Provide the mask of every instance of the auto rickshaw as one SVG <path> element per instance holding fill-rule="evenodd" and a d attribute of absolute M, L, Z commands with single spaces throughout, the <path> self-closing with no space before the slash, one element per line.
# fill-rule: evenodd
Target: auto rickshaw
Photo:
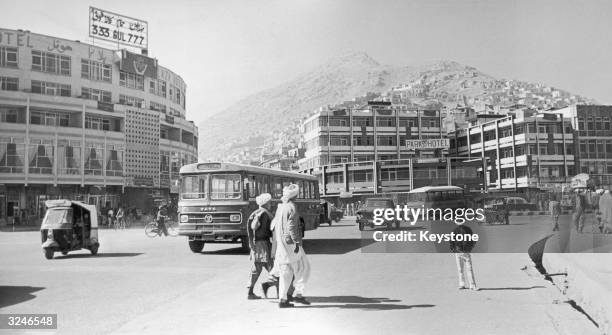
<path fill-rule="evenodd" d="M 92 255 L 96 255 L 99 249 L 98 234 L 98 222 L 96 206 L 76 201 L 64 200 L 49 200 L 45 202 L 47 209 L 46 213 L 41 225 L 41 237 L 44 254 L 47 259 L 52 259 L 55 252 L 61 252 L 64 256 L 70 251 L 85 249 L 89 249 Z"/>

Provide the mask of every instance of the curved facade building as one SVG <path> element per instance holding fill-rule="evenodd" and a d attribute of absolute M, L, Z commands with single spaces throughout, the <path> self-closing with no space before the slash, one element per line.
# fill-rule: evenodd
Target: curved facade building
<path fill-rule="evenodd" d="M 123 206 L 134 206 L 145 211 L 151 207 L 155 198 L 169 199 L 178 192 L 178 173 L 181 165 L 197 162 L 197 127 L 185 118 L 186 85 L 180 76 L 157 64 L 156 60 L 122 50 L 112 50 L 89 44 L 17 30 L 0 29 L 0 222 L 10 222 L 16 217 L 30 221 L 40 219 L 44 213 L 44 200 L 66 198 L 84 201 L 100 208 Z"/>

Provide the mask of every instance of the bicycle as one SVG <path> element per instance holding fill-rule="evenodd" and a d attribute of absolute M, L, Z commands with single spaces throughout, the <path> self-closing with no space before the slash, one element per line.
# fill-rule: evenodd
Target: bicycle
<path fill-rule="evenodd" d="M 145 235 L 151 238 L 153 238 L 157 236 L 162 236 L 163 232 L 162 231 L 159 227 L 157 222 L 156 221 L 152 221 L 145 226 Z M 168 231 L 168 236 L 176 236 L 178 233 L 176 228 L 176 224 L 177 225 L 175 221 L 168 221 L 166 222 L 165 222 L 167 233 Z"/>
<path fill-rule="evenodd" d="M 125 217 L 120 217 L 115 219 L 115 229 L 126 229 L 126 222 Z"/>

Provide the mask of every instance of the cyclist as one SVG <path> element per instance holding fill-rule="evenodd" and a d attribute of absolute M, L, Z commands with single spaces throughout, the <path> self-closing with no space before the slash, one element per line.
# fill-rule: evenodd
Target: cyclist
<path fill-rule="evenodd" d="M 120 206 L 116 214 L 116 223 L 119 228 L 121 228 L 125 229 L 125 225 L 124 212 L 122 207 Z"/>
<path fill-rule="evenodd" d="M 159 206 L 156 217 L 156 222 L 158 226 L 158 229 L 165 235 L 163 236 L 168 236 L 168 232 L 164 221 L 167 217 L 167 204 L 163 204 Z"/>

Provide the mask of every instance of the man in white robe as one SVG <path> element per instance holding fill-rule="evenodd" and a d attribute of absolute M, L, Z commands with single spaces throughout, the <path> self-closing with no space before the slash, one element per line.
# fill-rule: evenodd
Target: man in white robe
<path fill-rule="evenodd" d="M 292 184 L 285 187 L 283 191 L 282 203 L 278 207 L 273 222 L 275 238 L 277 245 L 275 257 L 275 264 L 277 264 L 280 276 L 279 291 L 279 308 L 294 307 L 288 300 L 287 294 L 292 281 L 295 288 L 294 292 L 293 301 L 307 305 L 311 304 L 303 296 L 304 288 L 310 275 L 310 265 L 302 246 L 302 240 L 299 215 L 294 200 L 297 196 L 299 192 L 299 185 Z"/>

